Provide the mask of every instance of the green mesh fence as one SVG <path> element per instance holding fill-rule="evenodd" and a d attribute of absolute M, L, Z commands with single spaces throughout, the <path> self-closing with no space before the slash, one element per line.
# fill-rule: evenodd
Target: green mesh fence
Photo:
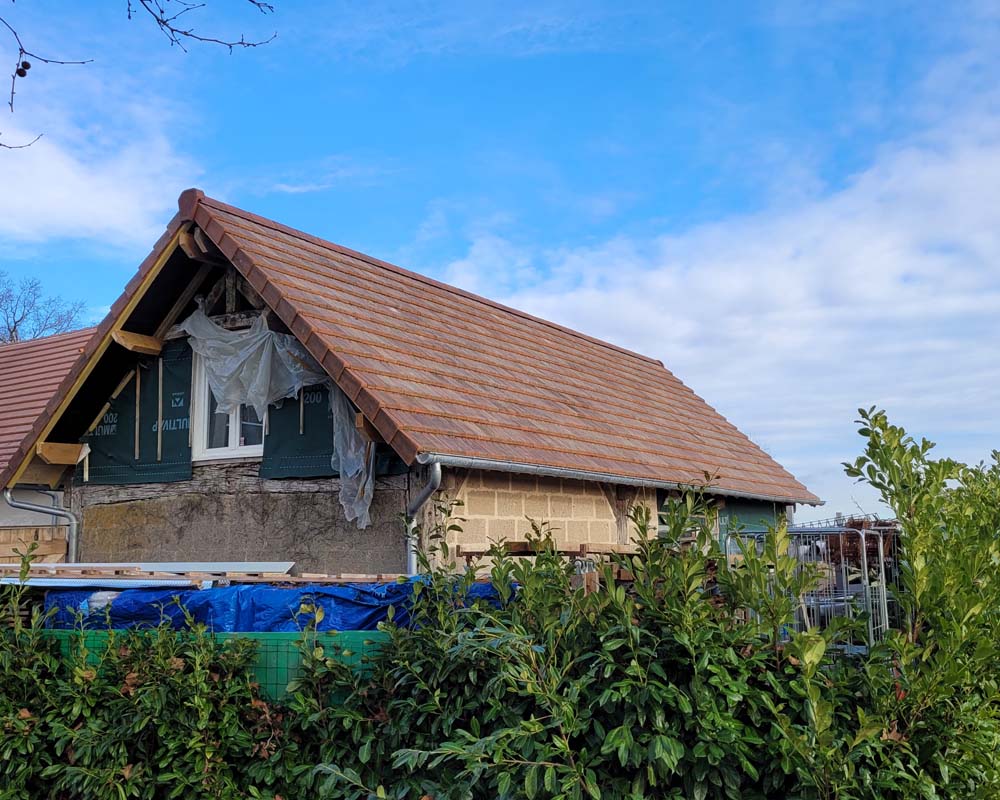
<path fill-rule="evenodd" d="M 326 657 L 335 658 L 361 671 L 365 670 L 370 658 L 388 638 L 388 634 L 378 631 L 338 631 L 340 632 L 290 633 L 276 632 L 220 633 L 214 635 L 217 640 L 248 639 L 256 643 L 256 660 L 253 668 L 255 677 L 264 696 L 273 700 L 281 699 L 285 695 L 288 684 L 298 676 L 301 663 L 300 643 L 306 635 L 311 646 L 323 646 Z M 83 643 L 91 653 L 95 663 L 108 643 L 108 639 L 115 631 L 85 631 Z M 62 653 L 69 654 L 73 638 L 80 636 L 80 632 L 67 630 L 50 630 L 44 634 L 59 641 Z"/>

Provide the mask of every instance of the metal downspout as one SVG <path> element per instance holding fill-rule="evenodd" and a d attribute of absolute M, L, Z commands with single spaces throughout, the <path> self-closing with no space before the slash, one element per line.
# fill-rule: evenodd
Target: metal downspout
<path fill-rule="evenodd" d="M 417 515 L 426 502 L 440 486 L 442 478 L 442 468 L 440 462 L 434 461 L 429 463 L 430 475 L 426 484 L 407 506 L 406 511 L 406 545 L 407 549 L 406 558 L 406 572 L 411 576 L 417 574 L 417 530 L 418 524 L 416 519 Z"/>
<path fill-rule="evenodd" d="M 78 529 L 79 521 L 76 515 L 67 509 L 54 506 L 48 506 L 16 500 L 10 488 L 4 488 L 3 494 L 4 499 L 8 506 L 15 509 L 24 510 L 61 518 L 66 520 L 68 529 L 67 538 L 67 563 L 74 563 L 78 561 Z"/>
<path fill-rule="evenodd" d="M 51 500 L 51 504 L 53 508 L 57 508 L 61 507 L 62 493 L 55 490 L 39 489 L 38 493 L 48 496 Z M 53 526 L 57 526 L 59 517 L 53 513 L 49 515 Z"/>

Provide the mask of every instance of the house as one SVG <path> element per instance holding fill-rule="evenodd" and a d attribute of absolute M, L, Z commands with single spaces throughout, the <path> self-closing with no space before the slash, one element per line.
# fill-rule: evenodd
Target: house
<path fill-rule="evenodd" d="M 729 517 L 772 519 L 790 506 L 821 501 L 659 362 L 342 247 L 187 190 L 180 196 L 178 212 L 100 326 L 66 339 L 66 351 L 82 349 L 68 370 L 63 359 L 19 392 L 4 390 L 0 403 L 17 410 L 17 425 L 0 428 L 0 486 L 63 488 L 68 509 L 79 521 L 78 558 L 85 560 L 294 560 L 302 571 L 371 573 L 412 570 L 402 521 L 405 516 L 426 524 L 435 512 L 429 498 L 439 489 L 464 503 L 463 545 L 483 545 L 495 538 L 524 538 L 531 518 L 550 521 L 563 544 L 628 542 L 627 508 L 638 501 L 655 508 L 668 493 L 713 477 L 711 492 Z M 16 347 L 54 350 L 57 337 Z"/>
<path fill-rule="evenodd" d="M 93 328 L 29 341 L 0 345 L 0 466 L 5 463 L 81 353 Z M 34 556 L 41 560 L 60 560 L 65 557 L 66 533 L 60 526 L 65 522 L 57 514 L 63 503 L 62 492 L 23 486 L 15 493 L 16 502 L 52 508 L 54 512 L 47 514 L 15 508 L 0 501 L 0 563 L 18 563 L 27 544 L 33 541 L 39 544 Z"/>
<path fill-rule="evenodd" d="M 6 464 L 18 444 L 30 428 L 82 352 L 85 344 L 96 329 L 90 328 L 58 335 L 9 344 L 0 344 L 0 465 Z M 37 513 L 14 509 L 0 503 L 0 527 L 23 525 L 30 526 L 40 524 Z M 19 499 L 38 504 L 50 505 L 60 501 L 58 493 L 48 490 L 43 492 L 33 488 L 22 488 L 16 493 Z"/>

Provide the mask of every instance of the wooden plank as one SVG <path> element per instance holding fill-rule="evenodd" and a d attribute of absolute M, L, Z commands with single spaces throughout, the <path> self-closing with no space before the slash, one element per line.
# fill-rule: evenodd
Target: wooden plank
<path fill-rule="evenodd" d="M 135 396 L 134 425 L 134 457 L 137 462 L 140 455 L 140 415 L 141 385 L 141 369 L 135 369 Z"/>
<path fill-rule="evenodd" d="M 228 314 L 213 315 L 209 317 L 212 322 L 227 330 L 242 330 L 250 327 L 264 312 L 254 309 Z M 166 340 L 176 339 L 186 337 L 187 333 L 175 324 L 165 335 Z"/>
<path fill-rule="evenodd" d="M 73 466 L 80 462 L 90 451 L 89 444 L 58 443 L 52 442 L 39 442 L 36 446 L 36 454 L 45 464 L 54 465 Z"/>
<path fill-rule="evenodd" d="M 189 259 L 196 260 L 200 260 L 203 254 L 197 245 L 192 234 L 189 230 L 182 230 L 179 235 L 178 244 L 180 248 Z"/>
<path fill-rule="evenodd" d="M 355 423 L 356 427 L 369 441 L 379 443 L 385 441 L 371 421 L 366 418 L 363 413 L 357 412 L 355 416 Z"/>
<path fill-rule="evenodd" d="M 35 544 L 35 549 L 34 553 L 40 556 L 61 554 L 65 555 L 66 549 L 66 542 L 64 538 L 61 542 L 56 540 L 33 542 L 26 541 L 0 545 L 0 558 L 8 559 L 16 557 L 15 549 L 25 553 L 31 544 Z"/>
<path fill-rule="evenodd" d="M 32 555 L 34 562 L 56 563 L 64 561 L 67 553 L 66 528 L 62 526 L 26 526 L 16 527 L 0 528 L 0 568 L 5 564 L 13 565 L 13 572 L 20 569 L 21 556 L 15 550 L 25 554 L 32 543 L 36 545 Z"/>
<path fill-rule="evenodd" d="M 162 341 L 155 337 L 144 335 L 122 330 L 117 330 L 112 332 L 112 339 L 118 344 L 131 352 L 146 355 L 159 355 L 162 349 Z"/>
<path fill-rule="evenodd" d="M 86 364 L 38 434 L 36 441 L 43 440 L 48 436 L 72 401 L 112 342 L 111 333 L 120 328 L 132 313 L 153 281 L 157 278 L 165 264 L 176 249 L 180 231 L 178 230 L 167 243 L 113 324 L 111 330 L 99 343 L 92 358 Z M 23 481 L 23 475 L 29 468 L 33 455 L 33 449 L 20 462 L 8 482 L 8 487 L 12 487 Z"/>
<path fill-rule="evenodd" d="M 157 359 L 158 367 L 158 377 L 157 420 L 156 426 L 157 432 L 157 462 L 162 462 L 162 440 L 163 418 L 163 358 Z"/>
<path fill-rule="evenodd" d="M 130 370 L 121 381 L 112 394 L 109 400 L 102 407 L 87 430 L 87 434 L 91 434 L 101 421 L 111 406 L 111 402 L 117 398 L 128 384 L 132 381 L 136 370 Z"/>
<path fill-rule="evenodd" d="M 225 293 L 226 283 L 226 275 L 220 276 L 204 298 L 199 304 L 203 312 L 207 315 L 211 315 L 213 310 Z"/>
<path fill-rule="evenodd" d="M 161 339 L 165 338 L 167 333 L 178 320 L 181 314 L 193 299 L 214 267 L 211 263 L 204 263 L 178 298 L 156 329 L 155 337 Z"/>
<path fill-rule="evenodd" d="M 223 263 L 226 261 L 225 257 L 202 229 L 195 224 L 192 228 L 192 233 L 194 241 L 202 256 L 202 257 Z"/>
<path fill-rule="evenodd" d="M 110 399 L 115 400 L 132 380 L 134 377 L 136 370 L 130 370 L 126 376 L 121 381 L 112 394 Z"/>
<path fill-rule="evenodd" d="M 255 309 L 262 310 L 266 304 L 263 299 L 242 275 L 237 275 L 237 286 L 238 290 L 244 297 Z"/>
<path fill-rule="evenodd" d="M 17 483 L 25 485 L 43 485 L 55 489 L 61 481 L 66 468 L 65 466 L 47 464 L 37 457 L 33 457 L 21 470 Z"/>
<path fill-rule="evenodd" d="M 579 551 L 581 555 L 596 554 L 609 554 L 632 555 L 638 553 L 638 548 L 634 545 L 628 544 L 606 543 L 587 543 L 581 545 Z"/>
<path fill-rule="evenodd" d="M 237 274 L 234 268 L 231 267 L 227 269 L 225 276 L 225 313 L 230 314 L 235 313 L 237 309 Z"/>

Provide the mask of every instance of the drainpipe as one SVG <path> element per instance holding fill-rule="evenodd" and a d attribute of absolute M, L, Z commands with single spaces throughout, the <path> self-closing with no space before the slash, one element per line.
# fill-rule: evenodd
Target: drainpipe
<path fill-rule="evenodd" d="M 51 505 L 53 508 L 57 508 L 61 507 L 61 500 L 62 496 L 60 492 L 53 490 L 38 489 L 38 493 L 48 496 L 51 500 Z M 50 521 L 53 526 L 58 526 L 58 518 L 55 513 L 50 513 Z"/>
<path fill-rule="evenodd" d="M 3 493 L 4 499 L 8 506 L 15 509 L 30 511 L 65 519 L 68 527 L 67 540 L 67 563 L 74 563 L 78 561 L 78 529 L 79 521 L 76 515 L 67 509 L 54 506 L 48 506 L 16 500 L 10 488 L 4 488 Z"/>
<path fill-rule="evenodd" d="M 407 549 L 406 558 L 406 569 L 408 574 L 412 576 L 417 573 L 417 525 L 416 516 L 427 501 L 440 486 L 442 478 L 442 470 L 440 462 L 432 461 L 429 465 L 429 475 L 428 482 L 410 502 L 406 509 L 406 545 Z"/>

